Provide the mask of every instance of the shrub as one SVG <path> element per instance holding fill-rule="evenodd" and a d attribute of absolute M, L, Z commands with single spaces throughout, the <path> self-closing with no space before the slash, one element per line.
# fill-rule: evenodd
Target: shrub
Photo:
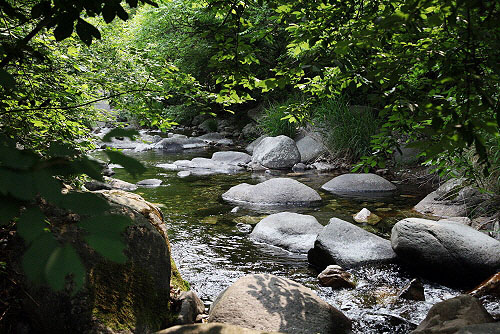
<path fill-rule="evenodd" d="M 311 120 L 313 124 L 322 134 L 324 138 L 324 142 L 330 153 L 335 158 L 346 158 L 352 162 L 356 161 L 362 156 L 371 153 L 370 143 L 372 135 L 376 134 L 380 127 L 380 122 L 369 107 L 357 107 L 351 106 L 342 98 L 336 99 L 327 99 L 321 100 L 312 106 L 311 115 Z"/>

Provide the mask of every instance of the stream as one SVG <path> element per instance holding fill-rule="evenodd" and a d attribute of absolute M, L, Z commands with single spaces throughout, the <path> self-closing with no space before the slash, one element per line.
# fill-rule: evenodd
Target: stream
<path fill-rule="evenodd" d="M 438 302 L 459 295 L 462 291 L 424 280 L 426 301 L 409 301 L 397 298 L 398 292 L 414 277 L 395 265 L 366 266 L 347 270 L 357 279 L 357 288 L 336 290 L 319 286 L 317 278 L 318 272 L 308 264 L 306 255 L 292 253 L 282 249 L 253 241 L 249 237 L 250 228 L 271 211 L 254 211 L 242 209 L 235 213 L 230 213 L 234 206 L 222 201 L 221 195 L 231 187 L 244 182 L 254 184 L 279 176 L 291 177 L 311 187 L 319 192 L 323 200 L 322 206 L 313 208 L 302 208 L 296 212 L 314 215 L 321 224 L 326 225 L 331 217 L 337 217 L 354 223 L 352 216 L 365 207 L 383 218 L 375 227 L 368 225 L 362 227 L 385 238 L 389 238 L 392 226 L 401 219 L 417 215 L 410 209 L 427 194 L 416 187 L 404 186 L 398 194 L 388 199 L 340 198 L 319 189 L 336 174 L 318 174 L 311 171 L 304 174 L 280 172 L 272 175 L 264 173 L 245 173 L 233 175 L 191 176 L 179 179 L 176 172 L 170 172 L 155 166 L 161 163 L 171 163 L 177 160 L 198 157 L 210 157 L 214 150 L 189 151 L 181 153 L 166 153 L 159 151 L 133 152 L 125 150 L 125 153 L 143 162 L 148 170 L 138 179 L 134 179 L 121 168 L 114 168 L 116 178 L 134 183 L 142 179 L 155 178 L 163 180 L 163 184 L 155 188 L 140 188 L 135 192 L 161 208 L 168 228 L 173 257 L 181 274 L 207 306 L 226 288 L 241 276 L 256 273 L 268 273 L 292 279 L 314 290 L 321 298 L 340 310 L 353 321 L 353 333 L 409 333 L 424 319 L 430 307 Z M 500 314 L 499 300 L 483 300 L 484 305 L 493 316 L 498 318 Z M 101 157 L 100 152 L 96 152 L 95 157 Z"/>

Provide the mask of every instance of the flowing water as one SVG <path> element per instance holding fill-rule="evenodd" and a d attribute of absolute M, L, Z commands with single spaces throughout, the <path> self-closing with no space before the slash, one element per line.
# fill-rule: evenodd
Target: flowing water
<path fill-rule="evenodd" d="M 180 178 L 176 174 L 155 166 L 160 163 L 170 163 L 176 160 L 211 156 L 212 151 L 203 150 L 179 154 L 167 154 L 159 151 L 135 152 L 125 152 L 143 162 L 149 169 L 140 179 L 155 178 L 163 180 L 163 184 L 156 188 L 139 188 L 136 192 L 147 200 L 160 206 L 169 229 L 169 234 L 174 259 L 184 279 L 188 281 L 207 306 L 226 288 L 238 278 L 250 273 L 269 273 L 295 280 L 316 291 L 321 298 L 342 311 L 353 321 L 354 333 L 409 333 L 425 316 L 429 308 L 437 302 L 454 297 L 463 292 L 424 280 L 426 302 L 406 301 L 397 298 L 397 294 L 413 277 L 396 265 L 368 266 L 348 270 L 357 279 L 357 288 L 353 290 L 335 290 L 319 286 L 316 276 L 318 272 L 308 265 L 306 255 L 296 254 L 264 244 L 252 241 L 249 237 L 252 225 L 271 212 L 260 212 L 242 209 L 235 213 L 230 213 L 234 206 L 223 202 L 220 196 L 232 186 L 245 182 L 255 184 L 276 176 L 263 173 L 245 173 L 234 175 L 220 175 Z M 321 224 L 326 225 L 331 217 L 337 217 L 354 223 L 352 216 L 364 207 L 384 218 L 375 226 L 362 226 L 366 229 L 388 239 L 393 224 L 403 218 L 417 215 L 410 209 L 425 195 L 419 188 L 404 186 L 398 194 L 388 199 L 349 199 L 337 197 L 319 190 L 322 184 L 330 180 L 335 174 L 317 174 L 312 172 L 304 174 L 278 174 L 293 178 L 317 190 L 323 199 L 323 205 L 315 208 L 303 208 L 297 211 L 315 216 Z M 500 312 L 498 300 L 482 300 L 488 310 L 498 317 Z M 117 178 L 134 183 L 138 181 L 129 176 L 123 169 L 115 168 Z"/>

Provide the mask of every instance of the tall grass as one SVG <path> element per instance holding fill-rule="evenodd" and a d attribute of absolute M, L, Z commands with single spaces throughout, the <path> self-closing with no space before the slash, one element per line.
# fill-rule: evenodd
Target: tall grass
<path fill-rule="evenodd" d="M 290 106 L 295 102 L 293 97 L 281 103 L 275 102 L 270 102 L 268 106 L 264 110 L 263 115 L 258 119 L 257 124 L 263 133 L 267 135 L 272 136 L 284 135 L 294 139 L 297 131 L 297 122 L 290 122 L 289 118 L 284 118 L 290 115 L 288 112 Z"/>
<path fill-rule="evenodd" d="M 344 98 L 328 99 L 321 100 L 312 107 L 311 114 L 311 118 L 313 125 L 317 128 L 324 138 L 324 142 L 330 153 L 335 158 L 342 158 L 353 162 L 358 161 L 360 157 L 371 153 L 370 143 L 371 137 L 379 131 L 381 123 L 376 117 L 371 109 L 367 107 L 356 107 L 350 106 Z"/>

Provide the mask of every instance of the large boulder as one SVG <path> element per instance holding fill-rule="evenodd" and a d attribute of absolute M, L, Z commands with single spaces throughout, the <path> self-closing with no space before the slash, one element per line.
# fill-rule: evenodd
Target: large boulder
<path fill-rule="evenodd" d="M 392 247 L 402 261 L 425 274 L 451 280 L 476 281 L 486 279 L 500 269 L 500 242 L 484 234 L 458 222 L 450 221 L 444 221 L 438 222 L 430 220 L 417 218 L 407 218 L 396 223 L 392 230 L 391 239 Z"/>
<path fill-rule="evenodd" d="M 294 164 L 300 162 L 300 153 L 293 139 L 283 135 L 275 137 L 266 137 L 256 146 L 253 152 L 252 161 L 253 163 L 257 163 L 265 167 L 273 169 L 283 169 L 292 168 Z"/>
<path fill-rule="evenodd" d="M 222 151 L 218 152 L 215 152 L 212 156 L 212 160 L 234 165 L 244 165 L 248 164 L 251 160 L 253 158 L 249 155 L 243 152 L 229 151 Z"/>
<path fill-rule="evenodd" d="M 389 181 L 375 174 L 367 173 L 353 173 L 347 174 L 339 175 L 323 185 L 322 189 L 336 194 L 345 195 L 380 195 L 391 194 L 397 190 L 397 187 Z"/>
<path fill-rule="evenodd" d="M 232 285 L 220 294 L 214 302 L 209 312 L 209 322 L 215 322 L 226 323 L 256 330 L 277 331 L 292 334 L 333 334 L 350 333 L 351 321 L 339 311 L 318 297 L 313 291 L 294 281 L 268 274 L 257 274 L 243 277 L 239 279 Z"/>
<path fill-rule="evenodd" d="M 125 229 L 123 236 L 127 260 L 124 264 L 111 262 L 86 245 L 84 241 L 86 234 L 77 224 L 80 218 L 73 215 L 65 215 L 60 210 L 46 211 L 48 218 L 52 221 L 51 230 L 59 242 L 73 245 L 81 259 L 85 268 L 86 274 L 84 286 L 76 294 L 71 294 L 69 288 L 56 292 L 44 286 L 33 285 L 28 281 L 23 288 L 27 297 L 24 303 L 24 311 L 33 327 L 33 332 L 46 333 L 149 333 L 163 328 L 169 321 L 169 308 L 168 304 L 170 292 L 171 262 L 167 230 L 160 210 L 138 195 L 117 190 L 105 190 L 97 193 L 107 199 L 110 205 L 109 213 L 129 216 L 133 223 Z M 105 238 L 100 242 L 106 242 L 106 228 L 98 236 Z M 112 220 L 105 223 L 111 224 Z"/>
<path fill-rule="evenodd" d="M 314 248 L 309 251 L 308 256 L 309 262 L 323 269 L 329 265 L 336 264 L 346 268 L 367 264 L 378 263 L 387 263 L 395 261 L 396 255 L 392 249 L 390 242 L 355 225 L 337 218 L 332 218 L 330 221 L 319 234 L 314 244 Z"/>
<path fill-rule="evenodd" d="M 243 183 L 233 187 L 223 194 L 222 198 L 226 201 L 239 205 L 258 207 L 284 207 L 307 206 L 315 205 L 321 203 L 321 197 L 315 190 L 295 180 L 288 178 L 274 178 L 255 185 Z"/>
<path fill-rule="evenodd" d="M 488 323 L 493 322 L 493 319 L 477 298 L 467 295 L 460 295 L 460 296 L 438 303 L 431 307 L 426 317 L 411 334 L 452 334 L 457 333 L 460 329 L 470 325 Z"/>
<path fill-rule="evenodd" d="M 171 138 L 166 138 L 154 144 L 152 148 L 163 150 L 167 152 L 180 152 L 187 149 L 191 149 L 204 148 L 209 146 L 209 144 L 203 140 L 198 138 L 191 138 L 173 137 Z"/>
<path fill-rule="evenodd" d="M 500 333 L 500 322 L 496 322 L 492 323 L 487 323 L 472 325 L 467 326 L 460 328 L 461 329 L 456 332 L 456 334 L 496 334 Z"/>
<path fill-rule="evenodd" d="M 297 140 L 296 141 L 296 145 L 300 153 L 301 159 L 300 161 L 304 163 L 315 160 L 316 159 L 327 151 L 326 147 L 321 143 L 310 136 L 306 135 Z"/>
<path fill-rule="evenodd" d="M 268 137 L 264 135 L 262 135 L 250 143 L 245 149 L 248 153 L 253 154 L 253 153 L 255 149 L 265 137 L 266 138 Z"/>
<path fill-rule="evenodd" d="M 255 227 L 250 236 L 256 240 L 297 252 L 306 252 L 313 247 L 317 236 L 323 227 L 313 216 L 287 212 L 280 212 L 282 213 L 273 214 L 260 221 Z"/>
<path fill-rule="evenodd" d="M 481 194 L 479 190 L 470 186 L 465 186 L 465 179 L 451 179 L 440 186 L 437 190 L 430 193 L 413 208 L 418 212 L 432 215 L 440 217 L 457 217 L 468 216 L 477 205 L 487 199 L 489 195 Z"/>
<path fill-rule="evenodd" d="M 226 324 L 216 323 L 204 323 L 202 324 L 197 324 L 180 326 L 176 326 L 154 333 L 157 334 L 281 334 L 277 332 L 262 331 L 258 330 L 253 330 L 230 325 Z"/>

